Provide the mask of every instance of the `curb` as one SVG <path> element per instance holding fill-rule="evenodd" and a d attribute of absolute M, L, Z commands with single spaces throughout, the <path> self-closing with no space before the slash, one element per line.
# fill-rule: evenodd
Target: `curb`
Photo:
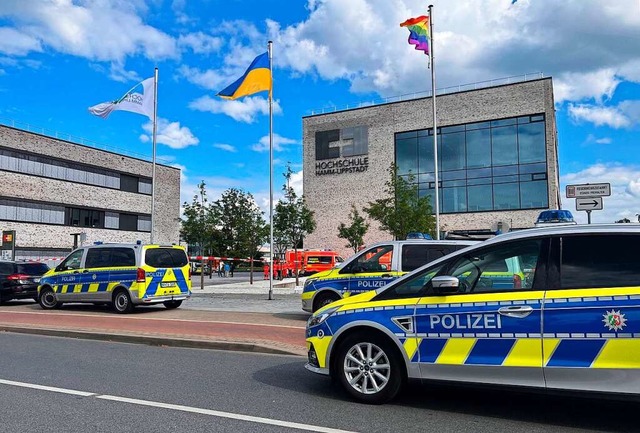
<path fill-rule="evenodd" d="M 102 333 L 85 331 L 58 330 L 39 328 L 29 328 L 0 325 L 0 332 L 4 332 L 72 338 L 135 344 L 144 344 L 154 346 L 161 346 L 221 350 L 293 356 L 304 357 L 302 354 L 289 350 L 264 346 L 252 343 L 200 340 L 138 335 L 131 335 L 108 333 Z"/>

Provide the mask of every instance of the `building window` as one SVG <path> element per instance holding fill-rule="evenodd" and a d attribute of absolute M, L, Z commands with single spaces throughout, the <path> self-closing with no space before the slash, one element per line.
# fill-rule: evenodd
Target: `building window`
<path fill-rule="evenodd" d="M 32 203 L 9 199 L 0 199 L 0 220 L 40 223 L 65 225 L 65 207 L 38 203 Z"/>
<path fill-rule="evenodd" d="M 143 216 L 138 216 L 137 223 L 137 230 L 143 232 L 151 232 L 151 217 Z"/>
<path fill-rule="evenodd" d="M 144 194 L 151 194 L 151 179 L 122 175 L 116 172 L 67 161 L 58 160 L 54 158 L 26 153 L 0 147 L 0 170 L 8 171 L 62 180 L 76 183 L 80 183 Z M 124 186 L 121 180 L 122 176 L 126 177 Z"/>
<path fill-rule="evenodd" d="M 138 227 L 138 219 L 137 215 L 127 214 L 120 214 L 120 229 L 128 231 L 137 231 Z"/>
<path fill-rule="evenodd" d="M 440 208 L 442 213 L 476 212 L 497 210 L 534 209 L 548 208 L 548 186 L 546 156 L 545 119 L 543 113 L 521 117 L 443 127 L 438 130 L 438 161 L 440 197 Z M 432 205 L 435 196 L 434 171 L 433 129 L 397 133 L 395 139 L 395 159 L 399 175 L 407 177 L 411 174 L 415 176 L 419 195 L 430 197 Z"/>
<path fill-rule="evenodd" d="M 68 217 L 67 220 L 67 225 L 78 227 L 103 228 L 104 224 L 105 212 L 97 210 L 78 208 L 67 208 Z"/>

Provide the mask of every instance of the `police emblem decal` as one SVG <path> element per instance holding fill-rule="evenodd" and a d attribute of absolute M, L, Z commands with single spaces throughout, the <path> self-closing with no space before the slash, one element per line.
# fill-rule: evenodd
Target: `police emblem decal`
<path fill-rule="evenodd" d="M 623 329 L 626 325 L 627 320 L 624 315 L 619 311 L 612 310 L 607 312 L 603 315 L 604 319 L 603 318 L 604 326 L 606 327 L 611 331 L 618 331 Z"/>
<path fill-rule="evenodd" d="M 93 273 L 92 278 L 94 281 L 97 279 L 97 275 L 95 274 L 94 275 Z"/>

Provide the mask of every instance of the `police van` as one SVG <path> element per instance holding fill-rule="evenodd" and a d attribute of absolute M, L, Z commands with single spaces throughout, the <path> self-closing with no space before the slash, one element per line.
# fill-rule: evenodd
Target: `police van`
<path fill-rule="evenodd" d="M 191 297 L 191 270 L 185 248 L 178 246 L 131 244 L 98 244 L 77 249 L 71 253 L 55 268 L 43 275 L 38 288 L 38 302 L 43 309 L 55 309 L 67 302 L 79 302 L 111 305 L 117 313 L 131 312 L 135 305 L 143 305 L 163 303 L 166 308 L 171 309 L 179 307 L 183 301 Z"/>
<path fill-rule="evenodd" d="M 362 251 L 333 269 L 317 273 L 308 278 L 305 282 L 301 297 L 303 310 L 312 312 L 343 297 L 361 293 L 379 288 L 401 276 L 429 262 L 478 242 L 476 241 L 464 241 L 412 239 L 413 240 L 379 242 Z"/>
<path fill-rule="evenodd" d="M 529 387 L 538 389 L 604 392 L 619 396 L 640 396 L 640 263 L 636 254 L 640 239 L 640 226 L 616 225 L 580 225 L 529 229 L 502 235 L 443 257 L 379 289 L 340 300 L 315 312 L 307 322 L 308 370 L 333 377 L 357 400 L 369 403 L 381 403 L 394 397 L 407 379 L 435 380 Z"/>

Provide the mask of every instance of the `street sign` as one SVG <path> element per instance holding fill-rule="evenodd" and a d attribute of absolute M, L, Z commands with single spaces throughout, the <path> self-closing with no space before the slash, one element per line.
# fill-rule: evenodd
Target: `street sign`
<path fill-rule="evenodd" d="M 582 211 L 603 210 L 603 201 L 602 197 L 594 197 L 590 198 L 576 198 L 576 211 Z"/>
<path fill-rule="evenodd" d="M 599 197 L 611 195 L 611 189 L 609 183 L 599 183 L 595 184 L 591 184 L 569 185 L 566 186 L 566 194 L 567 198 Z"/>

